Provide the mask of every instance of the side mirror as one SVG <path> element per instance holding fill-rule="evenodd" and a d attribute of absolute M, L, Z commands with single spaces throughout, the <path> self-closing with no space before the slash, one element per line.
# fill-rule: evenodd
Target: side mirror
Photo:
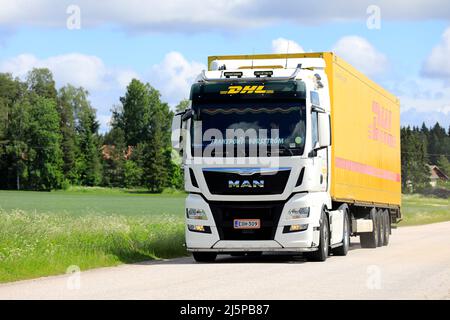
<path fill-rule="evenodd" d="M 331 145 L 331 122 L 330 117 L 328 114 L 324 113 L 318 113 L 318 125 L 319 145 L 322 149 L 322 147 L 327 147 Z"/>
<path fill-rule="evenodd" d="M 184 122 L 192 118 L 194 114 L 193 110 L 192 109 L 188 109 L 190 110 L 187 110 L 182 114 L 181 121 Z"/>
<path fill-rule="evenodd" d="M 178 114 L 174 115 L 172 122 L 172 132 L 171 136 L 172 148 L 178 152 L 180 152 L 182 148 L 181 140 L 182 134 L 181 136 L 182 130 L 182 121 L 183 113 Z"/>

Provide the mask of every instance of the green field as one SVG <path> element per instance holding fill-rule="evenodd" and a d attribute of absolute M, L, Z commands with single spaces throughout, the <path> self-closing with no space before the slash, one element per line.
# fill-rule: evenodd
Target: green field
<path fill-rule="evenodd" d="M 67 191 L 47 192 L 32 192 L 0 191 L 0 282 L 4 282 L 62 273 L 66 272 L 68 267 L 74 265 L 83 270 L 96 267 L 109 266 L 152 259 L 167 258 L 185 255 L 184 240 L 184 193 L 154 195 L 136 191 L 94 188 L 82 188 Z M 450 199 L 425 198 L 415 195 L 403 196 L 403 220 L 399 226 L 423 224 L 450 220 Z"/>
<path fill-rule="evenodd" d="M 184 202 L 185 194 L 169 194 L 155 195 L 116 190 L 90 189 L 81 189 L 80 191 L 34 192 L 0 191 L 0 282 L 4 282 L 56 274 L 65 273 L 68 267 L 74 265 L 83 270 L 96 267 L 109 266 L 146 260 L 179 256 L 185 255 L 184 240 Z"/>
<path fill-rule="evenodd" d="M 405 226 L 425 224 L 447 221 L 450 221 L 450 199 L 444 199 L 425 197 L 417 195 L 403 195 L 402 202 L 402 207 L 403 221 L 400 222 L 399 226 Z"/>
<path fill-rule="evenodd" d="M 82 188 L 69 191 L 43 192 L 0 191 L 0 209 L 7 211 L 18 209 L 28 212 L 47 213 L 67 213 L 71 215 L 81 215 L 92 214 L 101 215 L 105 214 L 109 215 L 114 214 L 128 216 L 151 216 L 165 214 L 176 215 L 180 216 L 183 212 L 185 193 L 169 194 L 148 194 L 138 191 L 131 191 L 115 189 L 91 188 Z"/>

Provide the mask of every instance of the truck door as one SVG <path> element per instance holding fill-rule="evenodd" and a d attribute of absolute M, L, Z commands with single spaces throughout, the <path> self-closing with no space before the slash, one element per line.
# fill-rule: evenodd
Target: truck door
<path fill-rule="evenodd" d="M 327 163 L 327 159 L 328 153 L 326 147 L 312 152 L 311 156 L 313 175 L 311 175 L 312 180 L 311 185 L 314 191 L 327 191 L 328 171 Z M 318 111 L 312 111 L 311 116 L 311 131 L 312 147 L 315 148 L 317 147 L 319 142 L 318 131 Z"/>

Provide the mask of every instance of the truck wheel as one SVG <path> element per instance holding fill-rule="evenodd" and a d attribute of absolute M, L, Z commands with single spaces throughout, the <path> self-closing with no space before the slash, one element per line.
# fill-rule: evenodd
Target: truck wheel
<path fill-rule="evenodd" d="M 342 246 L 332 249 L 332 253 L 335 255 L 340 256 L 346 256 L 348 252 L 350 243 L 350 227 L 349 216 L 346 210 L 344 214 L 343 229 L 343 241 Z"/>
<path fill-rule="evenodd" d="M 323 211 L 321 215 L 320 236 L 318 249 L 317 251 L 309 252 L 306 253 L 306 258 L 311 261 L 325 261 L 327 258 L 329 254 L 329 245 L 330 237 L 328 220 L 327 216 Z"/>
<path fill-rule="evenodd" d="M 360 239 L 361 247 L 364 248 L 375 248 L 378 246 L 379 240 L 379 229 L 378 225 L 377 212 L 375 208 L 372 208 L 370 212 L 370 217 L 373 223 L 373 231 L 371 232 L 360 233 Z"/>
<path fill-rule="evenodd" d="M 390 232 L 390 220 L 389 211 L 384 209 L 383 214 L 385 224 L 383 241 L 383 245 L 386 246 L 389 244 Z"/>
<path fill-rule="evenodd" d="M 213 252 L 193 252 L 193 257 L 196 262 L 212 262 L 216 260 L 217 254 Z"/>
<path fill-rule="evenodd" d="M 384 245 L 384 232 L 385 226 L 384 215 L 382 210 L 378 210 L 377 212 L 378 228 L 378 237 L 379 241 L 378 242 L 377 247 L 380 247 Z"/>

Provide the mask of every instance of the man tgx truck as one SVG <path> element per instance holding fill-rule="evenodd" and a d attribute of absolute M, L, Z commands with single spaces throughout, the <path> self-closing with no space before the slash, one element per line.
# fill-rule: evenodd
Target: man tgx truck
<path fill-rule="evenodd" d="M 185 204 L 186 226 L 186 245 L 196 261 L 213 262 L 219 254 L 245 255 L 269 252 L 300 253 L 313 261 L 325 261 L 330 254 L 344 256 L 348 253 L 351 236 L 359 236 L 362 248 L 373 248 L 388 245 L 392 227 L 401 219 L 400 120 L 399 100 L 335 54 L 325 53 L 312 53 L 221 56 L 213 56 L 208 58 L 208 71 L 203 71 L 192 86 L 189 109 L 175 115 L 172 126 L 172 146 L 182 155 L 185 178 L 185 188 L 188 194 Z"/>

